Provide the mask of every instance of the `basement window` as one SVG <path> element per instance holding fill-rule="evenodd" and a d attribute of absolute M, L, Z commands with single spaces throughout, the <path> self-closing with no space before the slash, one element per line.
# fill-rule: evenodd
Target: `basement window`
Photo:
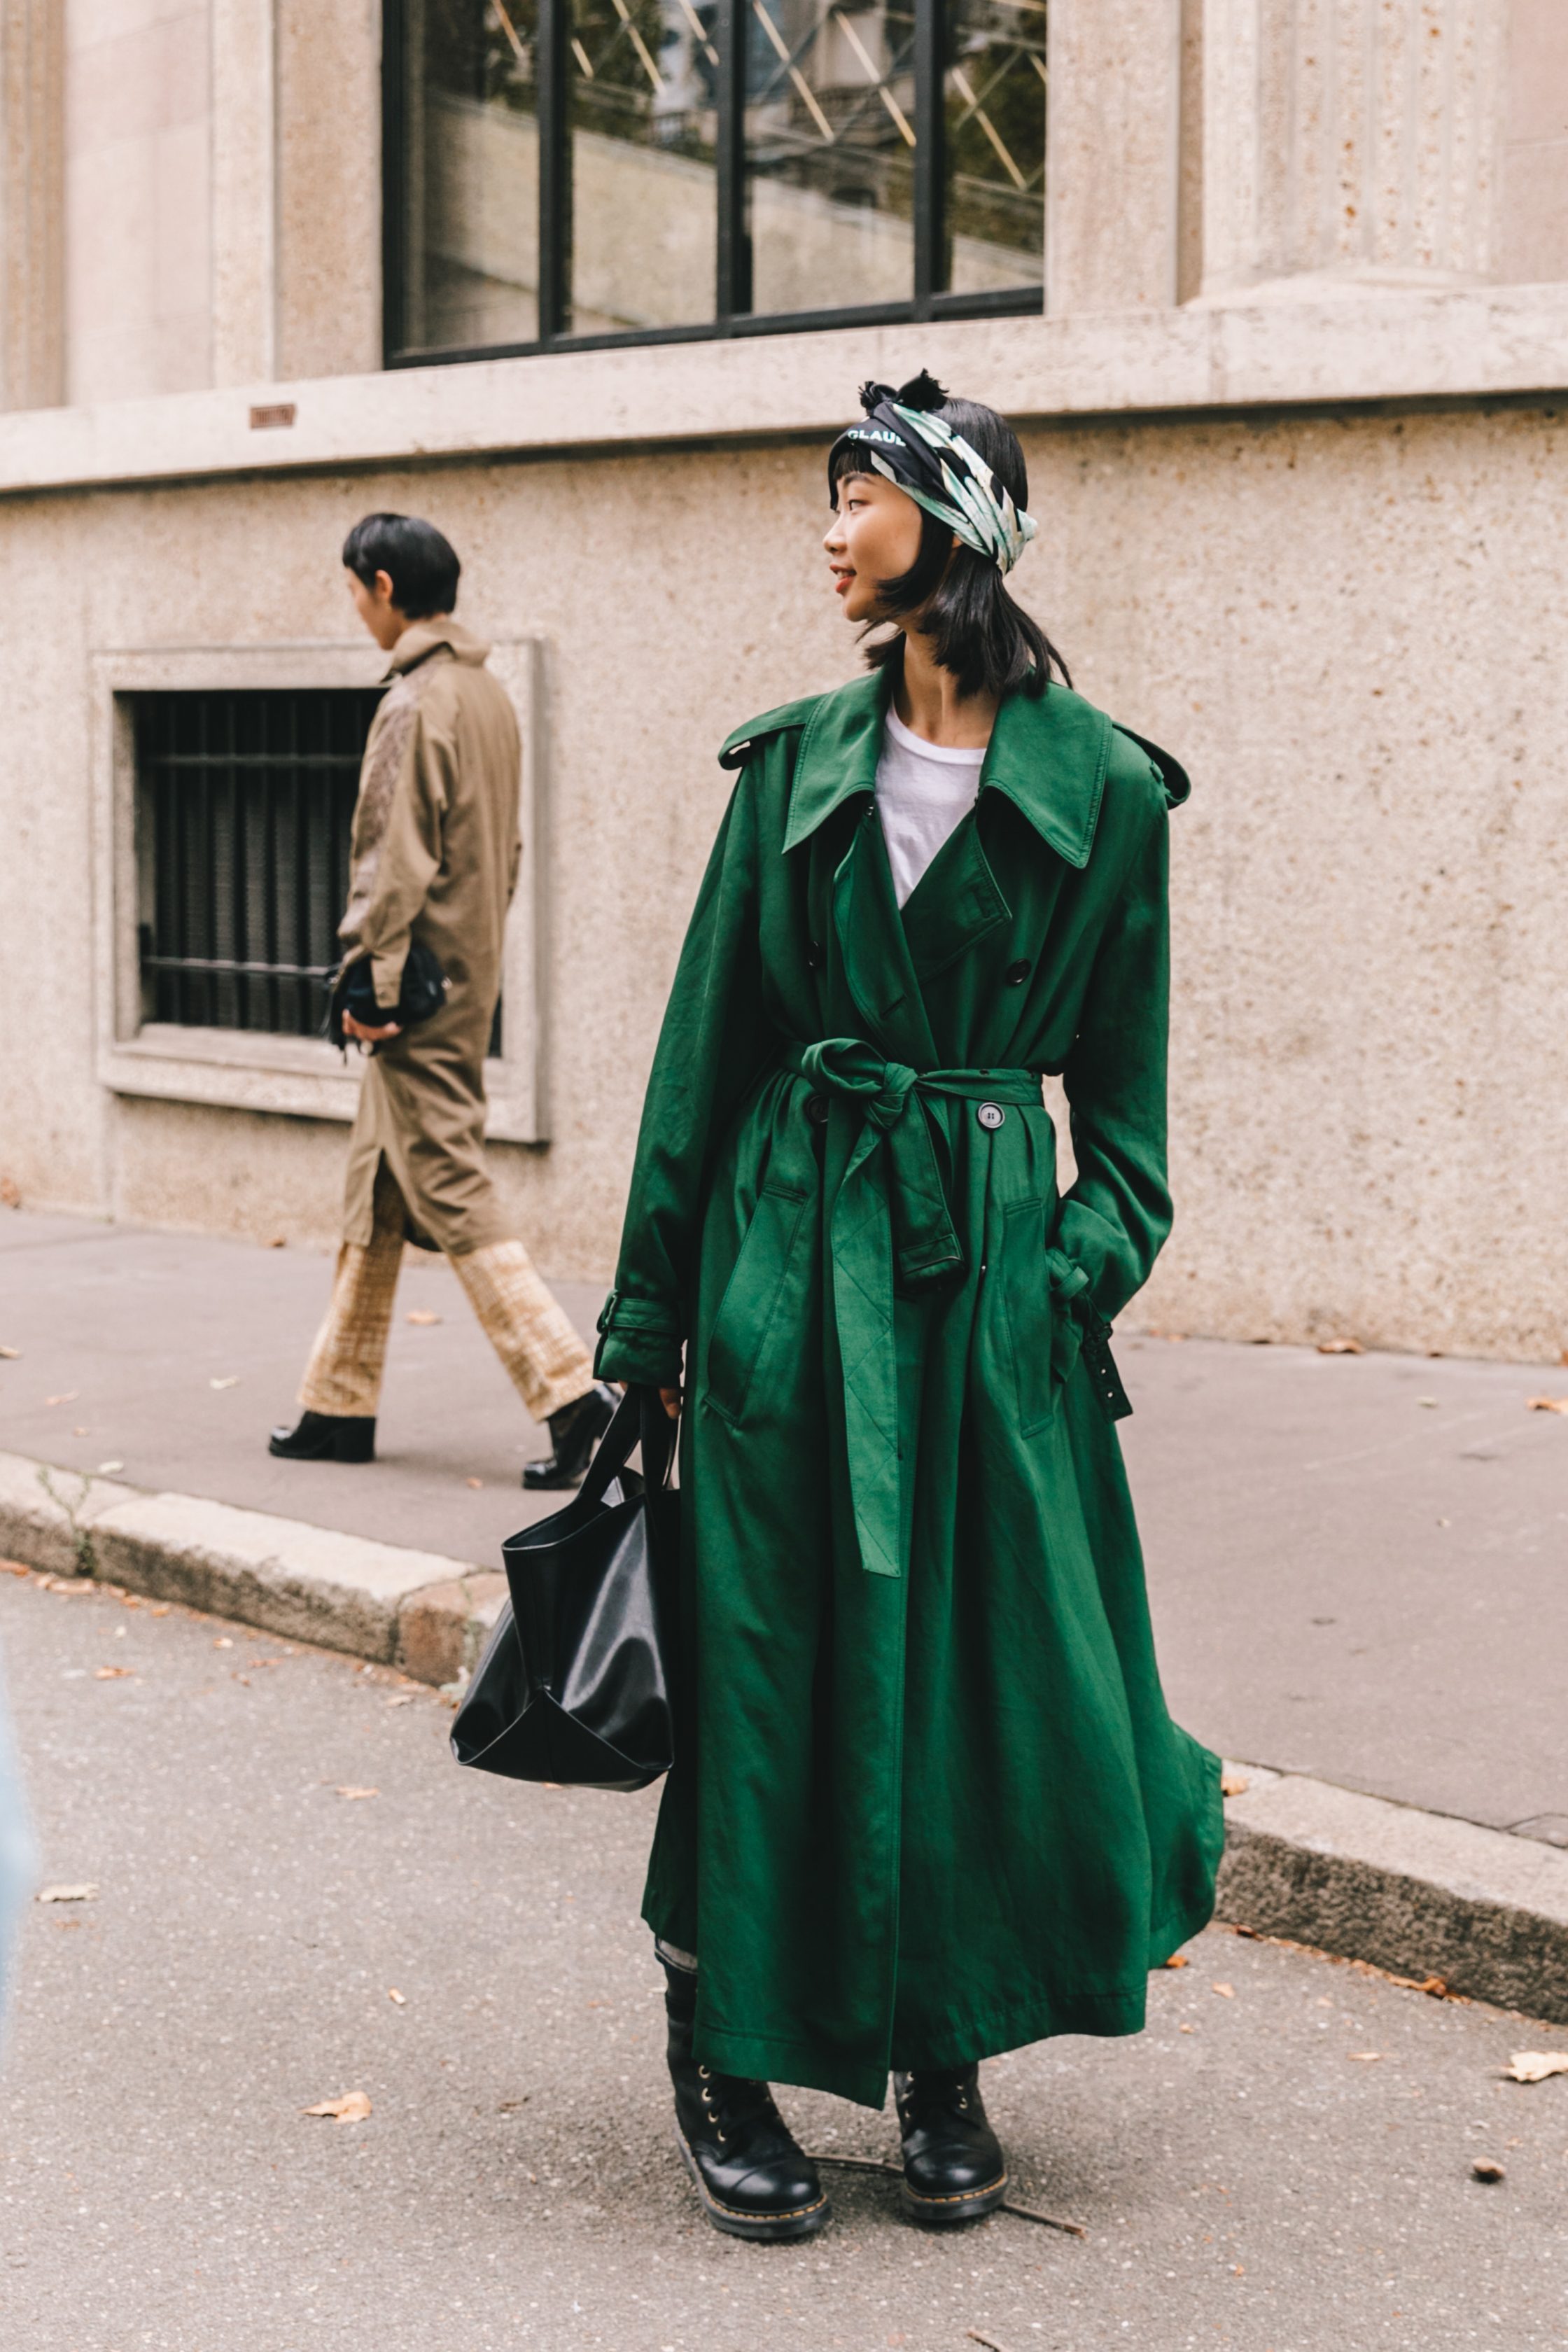
<path fill-rule="evenodd" d="M 381 688 L 145 692 L 132 697 L 136 772 L 140 971 L 144 1022 L 311 1037 L 321 1028 L 326 1001 L 323 982 L 338 960 L 337 929 L 346 899 L 351 826 L 363 749 Z"/>

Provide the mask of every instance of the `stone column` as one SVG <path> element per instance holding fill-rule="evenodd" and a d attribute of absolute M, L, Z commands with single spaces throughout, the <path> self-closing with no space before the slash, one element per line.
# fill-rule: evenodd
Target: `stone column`
<path fill-rule="evenodd" d="M 377 371 L 381 366 L 382 183 L 380 0 L 277 0 L 279 128 L 278 161 L 278 373 L 284 378 Z"/>
<path fill-rule="evenodd" d="M 1177 299 L 1178 142 L 1181 111 L 1182 0 L 1050 0 L 1047 164 L 1047 309 L 1055 313 L 1166 307 Z"/>
<path fill-rule="evenodd" d="M 276 373 L 276 100 L 274 0 L 211 0 L 213 137 L 212 229 L 213 375 L 218 386 L 267 381 Z"/>
<path fill-rule="evenodd" d="M 65 397 L 65 226 L 64 11 L 58 0 L 0 0 L 0 407 L 20 409 L 58 404 Z"/>
<path fill-rule="evenodd" d="M 1204 292 L 1212 293 L 1305 275 L 1448 284 L 1486 278 L 1495 268 L 1502 73 L 1507 0 L 1204 0 Z"/>

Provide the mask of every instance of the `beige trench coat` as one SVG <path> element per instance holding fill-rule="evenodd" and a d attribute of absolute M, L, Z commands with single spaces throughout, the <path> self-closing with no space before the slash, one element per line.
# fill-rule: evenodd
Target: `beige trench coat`
<path fill-rule="evenodd" d="M 350 898 L 339 935 L 351 960 L 372 959 L 378 1004 L 395 1003 L 410 943 L 417 938 L 434 952 L 451 984 L 444 1009 L 411 1031 L 376 1046 L 368 1060 L 351 1140 L 343 1238 L 369 1244 L 375 1177 L 384 1159 L 403 1194 L 410 1240 L 458 1256 L 511 1237 L 485 1165 L 483 1062 L 500 988 L 504 927 L 519 869 L 520 736 L 515 714 L 504 689 L 484 667 L 489 646 L 451 619 L 413 622 L 395 643 L 389 685 L 367 739 L 353 830 Z"/>

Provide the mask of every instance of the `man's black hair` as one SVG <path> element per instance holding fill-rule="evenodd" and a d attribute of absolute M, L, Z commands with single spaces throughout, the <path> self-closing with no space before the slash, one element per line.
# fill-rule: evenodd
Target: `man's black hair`
<path fill-rule="evenodd" d="M 454 610 L 461 566 L 458 554 L 442 533 L 427 520 L 395 513 L 373 513 L 353 527 L 343 544 L 342 561 L 367 588 L 374 588 L 377 572 L 386 572 L 392 582 L 392 604 L 411 620 Z"/>
<path fill-rule="evenodd" d="M 921 508 L 921 538 L 917 560 L 906 574 L 880 583 L 879 619 L 909 619 L 931 639 L 936 660 L 956 677 L 962 698 L 985 689 L 1000 698 L 1017 688 L 1036 697 L 1045 691 L 1054 668 L 1070 687 L 1067 666 L 1037 623 L 1011 595 L 994 560 L 954 540 L 951 527 Z M 937 414 L 984 458 L 1021 512 L 1027 507 L 1027 474 L 1022 447 L 1007 421 L 990 407 L 949 396 L 925 372 L 898 391 L 900 404 Z M 902 632 L 867 644 L 864 659 L 874 668 L 902 663 Z M 868 460 L 847 442 L 833 458 L 833 486 L 849 475 L 868 470 Z"/>

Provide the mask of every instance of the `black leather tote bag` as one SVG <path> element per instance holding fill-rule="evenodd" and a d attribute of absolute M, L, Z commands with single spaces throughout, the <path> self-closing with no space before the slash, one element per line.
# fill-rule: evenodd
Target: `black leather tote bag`
<path fill-rule="evenodd" d="M 508 1538 L 502 1552 L 510 1593 L 452 1726 L 452 1750 L 458 1762 L 512 1778 L 630 1791 L 643 1789 L 669 1769 L 673 1754 L 671 1675 L 674 1658 L 679 1492 L 668 1484 L 674 1432 L 656 1391 L 632 1388 L 616 1411 L 575 1498 L 559 1512 Z M 643 1475 L 626 1466 L 640 1437 Z"/>

